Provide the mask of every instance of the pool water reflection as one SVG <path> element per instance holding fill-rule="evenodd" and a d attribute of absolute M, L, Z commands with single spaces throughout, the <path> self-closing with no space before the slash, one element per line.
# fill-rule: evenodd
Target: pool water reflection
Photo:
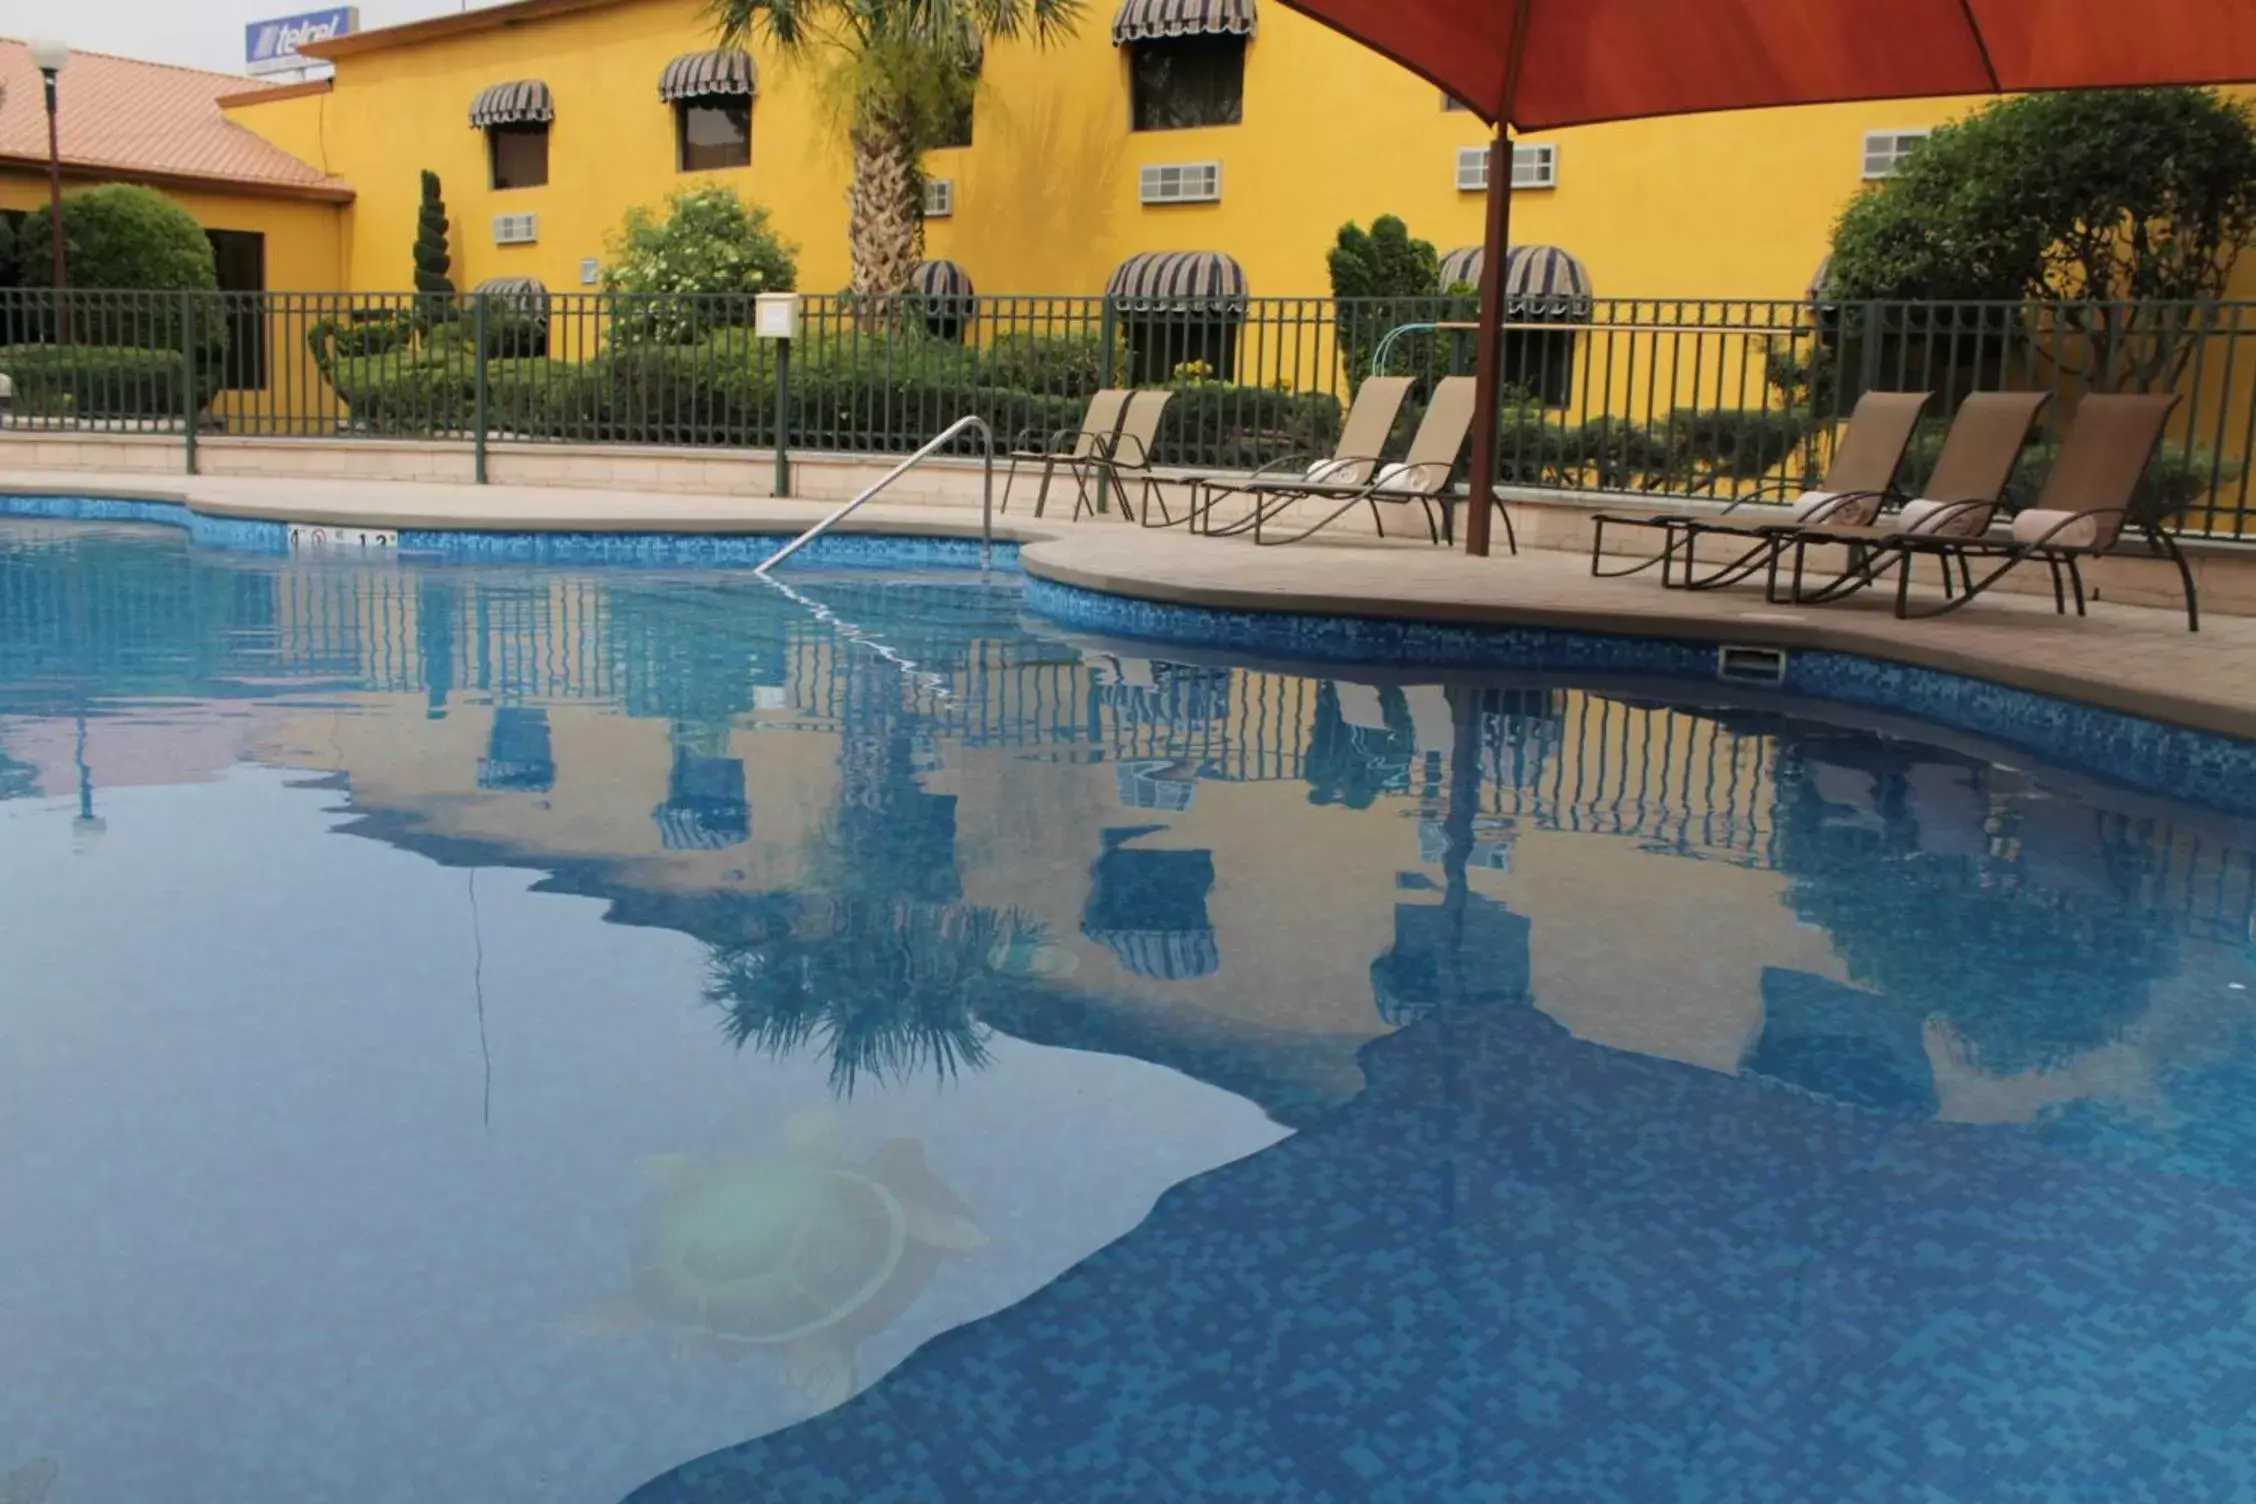
<path fill-rule="evenodd" d="M 158 530 L 0 523 L 0 1268 L 0 1476 L 67 1500 L 1063 1498 L 2239 1498 L 2256 1487 L 2244 1393 L 2255 1370 L 2255 831 L 1932 731 L 1700 686 L 1302 672 L 1077 637 L 1025 616 L 1009 579 L 799 575 L 792 584 L 851 631 L 742 576 L 257 560 L 195 552 Z"/>

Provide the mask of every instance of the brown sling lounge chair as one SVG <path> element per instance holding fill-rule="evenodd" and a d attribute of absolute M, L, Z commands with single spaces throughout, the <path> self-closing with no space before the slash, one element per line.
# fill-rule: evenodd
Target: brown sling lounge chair
<path fill-rule="evenodd" d="M 1118 435 L 1131 394 L 1128 389 L 1108 388 L 1094 394 L 1080 426 L 1044 436 L 1038 429 L 1029 429 L 1018 435 L 1012 446 L 1000 510 L 1006 512 L 1020 467 L 1040 464 L 1043 476 L 1035 505 L 1035 516 L 1042 517 L 1056 471 L 1061 464 L 1070 468 L 1085 464 Z"/>
<path fill-rule="evenodd" d="M 1693 588 L 1710 588 L 1744 579 L 1767 561 L 1773 532 L 1824 522 L 1870 524 L 1884 502 L 1894 497 L 1894 477 L 1930 394 L 1923 392 L 1868 392 L 1859 400 L 1818 489 L 1803 492 L 1783 510 L 1765 500 L 1784 489 L 1783 483 L 1763 486 L 1715 514 L 1599 515 L 1594 519 L 1592 574 L 1599 577 L 1623 577 L 1660 565 L 1663 584 L 1672 584 L 1672 564 L 1682 559 L 1682 583 Z M 1662 552 L 1625 568 L 1603 568 L 1605 528 L 1609 525 L 1659 528 L 1664 535 Z M 1713 532 L 1759 541 L 1703 581 L 1694 575 L 1690 556 L 1696 536 Z"/>
<path fill-rule="evenodd" d="M 1449 536 L 1450 489 L 1458 460 L 1469 437 L 1478 400 L 1473 377 L 1448 377 L 1438 383 L 1402 463 L 1384 464 L 1361 486 L 1308 481 L 1271 483 L 1258 489 L 1251 528 L 1257 544 L 1293 543 L 1308 538 L 1357 507 L 1368 506 L 1379 534 L 1384 537 L 1381 503 L 1403 505 L 1416 502 L 1423 508 L 1433 541 L 1440 542 Z M 1337 503 L 1315 523 L 1283 537 L 1264 534 L 1264 525 L 1274 523 L 1284 510 L 1300 500 Z"/>
<path fill-rule="evenodd" d="M 1362 486 L 1379 470 L 1387 440 L 1415 383 L 1410 377 L 1371 377 L 1357 391 L 1333 453 L 1328 459 L 1304 455 L 1275 460 L 1244 477 L 1198 477 L 1175 483 L 1190 487 L 1190 507 L 1184 519 L 1171 517 L 1155 480 L 1148 488 L 1142 517 L 1147 526 L 1166 526 L 1182 520 L 1197 530 L 1203 520 L 1210 531 L 1213 502 L 1234 494 L 1256 495 L 1270 483 Z M 1251 515 L 1218 531 L 1229 533 L 1252 527 Z M 1162 520 L 1152 522 L 1155 506 Z"/>
<path fill-rule="evenodd" d="M 1869 527 L 1821 525 L 1796 529 L 1775 539 L 1769 562 L 1769 595 L 1772 601 L 1812 604 L 1836 599 L 1877 582 L 1884 573 L 1890 545 L 1907 534 L 1978 540 L 1988 533 L 2031 429 L 2051 396 L 2040 391 L 1972 394 L 1959 407 L 1920 495 Z M 1808 549 L 1827 544 L 1847 547 L 1847 566 L 1835 578 L 1813 589 L 1804 586 Z M 1781 564 L 1791 554 L 1791 588 L 1780 596 Z M 1947 566 L 1944 588 L 1951 589 Z"/>
<path fill-rule="evenodd" d="M 1117 498 L 1124 520 L 1136 520 L 1129 501 L 1128 482 L 1132 479 L 1142 483 L 1147 501 L 1152 492 L 1153 462 L 1159 427 L 1173 393 L 1167 389 L 1148 389 L 1135 392 L 1129 400 L 1117 435 L 1098 445 L 1089 459 L 1073 462 L 1077 491 L 1074 519 L 1099 510 L 1108 490 Z"/>
<path fill-rule="evenodd" d="M 2162 510 L 2140 505 L 2138 491 L 2160 445 L 2168 418 L 2180 400 L 2177 394 L 2089 394 L 2078 404 L 2037 506 L 2015 515 L 2009 541 L 1906 534 L 1888 546 L 1899 557 L 1896 614 L 1902 618 L 1938 616 L 1964 607 L 2024 563 L 2041 562 L 2051 570 L 2056 610 L 2065 615 L 2071 586 L 2078 616 L 2086 614 L 2086 595 L 2080 563 L 2112 552 L 2128 524 L 2137 528 L 2154 554 L 2168 558 L 2179 571 L 2190 631 L 2199 631 L 2198 605 L 2193 574 L 2175 540 L 2161 527 Z M 1938 603 L 1914 605 L 1910 597 L 1913 564 L 1922 555 L 1936 556 L 1959 571 L 1961 590 Z M 1976 560 L 1993 565 L 1977 579 L 1971 569 Z"/>

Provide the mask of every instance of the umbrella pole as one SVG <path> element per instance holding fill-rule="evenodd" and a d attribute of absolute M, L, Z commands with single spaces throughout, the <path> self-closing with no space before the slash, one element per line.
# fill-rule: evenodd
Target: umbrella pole
<path fill-rule="evenodd" d="M 1500 122 L 1490 148 L 1485 242 L 1479 290 L 1476 372 L 1476 404 L 1471 483 L 1464 542 L 1468 555 L 1487 556 L 1491 550 L 1491 522 L 1500 457 L 1501 399 L 1505 312 L 1505 297 L 1512 203 L 1512 146 L 1508 123 Z M 1507 518 L 1507 540 L 1516 554 L 1516 543 Z"/>
<path fill-rule="evenodd" d="M 1490 151 L 1486 210 L 1486 231 L 1479 300 L 1474 450 L 1465 543 L 1469 555 L 1486 556 L 1490 553 L 1492 511 L 1498 508 L 1496 488 L 1500 457 L 1501 397 L 1512 201 L 1513 151 L 1511 128 L 1516 112 L 1533 0 L 1514 0 L 1508 63 Z M 1505 520 L 1507 546 L 1516 555 L 1516 537 L 1508 514 Z"/>

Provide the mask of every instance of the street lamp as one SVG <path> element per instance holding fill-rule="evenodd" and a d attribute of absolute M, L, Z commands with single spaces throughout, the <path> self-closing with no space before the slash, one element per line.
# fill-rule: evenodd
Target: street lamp
<path fill-rule="evenodd" d="M 32 62 L 42 75 L 48 130 L 52 273 L 58 312 L 58 344 L 70 343 L 70 325 L 58 126 L 58 75 L 70 60 L 69 46 L 53 38 L 31 41 L 28 49 Z"/>

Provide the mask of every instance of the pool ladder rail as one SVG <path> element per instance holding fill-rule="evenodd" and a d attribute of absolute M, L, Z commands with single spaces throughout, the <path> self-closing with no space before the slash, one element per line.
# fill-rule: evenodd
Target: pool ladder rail
<path fill-rule="evenodd" d="M 986 419 L 970 415 L 954 423 L 867 488 L 790 541 L 756 567 L 754 572 L 762 577 L 834 527 L 967 432 L 975 431 L 980 435 L 983 469 L 981 568 L 990 567 L 992 555 L 995 445 L 993 431 Z"/>

